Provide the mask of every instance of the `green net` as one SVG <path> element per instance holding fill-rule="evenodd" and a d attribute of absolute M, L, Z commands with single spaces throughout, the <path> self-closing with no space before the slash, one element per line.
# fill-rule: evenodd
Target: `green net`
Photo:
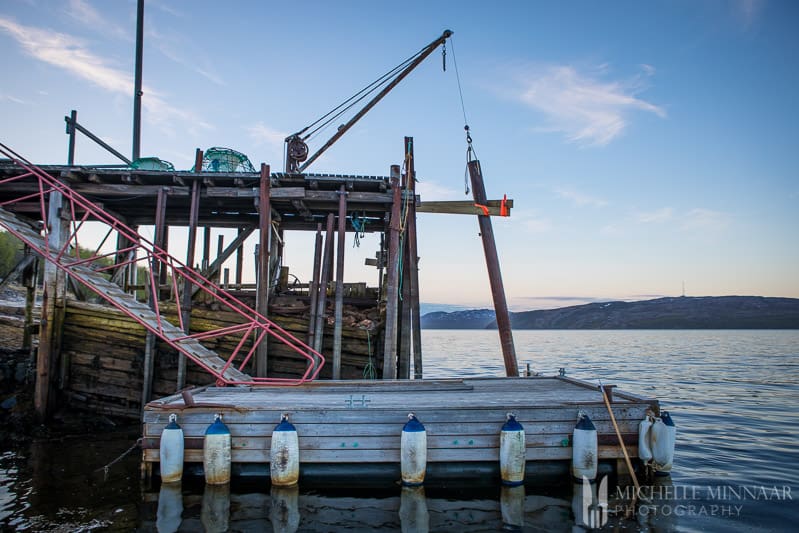
<path fill-rule="evenodd" d="M 175 171 L 173 164 L 168 161 L 162 160 L 156 157 L 145 157 L 143 158 L 139 158 L 135 160 L 130 164 L 130 168 L 141 170 L 170 171 Z"/>
<path fill-rule="evenodd" d="M 207 172 L 255 172 L 255 169 L 247 156 L 240 152 L 228 148 L 218 147 L 213 147 L 205 150 L 202 162 L 202 171 Z"/>

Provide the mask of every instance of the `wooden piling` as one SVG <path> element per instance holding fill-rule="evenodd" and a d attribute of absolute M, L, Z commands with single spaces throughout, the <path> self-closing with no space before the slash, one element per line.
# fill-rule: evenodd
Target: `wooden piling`
<path fill-rule="evenodd" d="M 145 338 L 145 346 L 142 376 L 142 394 L 141 403 L 142 407 L 151 400 L 154 371 L 154 362 L 157 338 L 152 332 L 147 331 Z M 154 238 L 154 246 L 166 251 L 166 237 L 168 233 L 166 219 L 167 189 L 162 187 L 158 192 L 155 217 Z M 154 259 L 150 266 L 156 286 L 147 294 L 149 309 L 155 309 L 161 297 L 160 290 L 162 279 L 166 279 L 167 272 L 164 264 Z"/>
<path fill-rule="evenodd" d="M 220 234 L 217 240 L 217 249 L 215 258 L 215 262 L 220 262 L 219 266 L 216 270 L 215 278 L 217 282 L 217 285 L 220 285 L 222 277 L 221 276 L 221 263 L 224 261 L 221 261 L 223 255 L 224 247 L 224 236 Z"/>
<path fill-rule="evenodd" d="M 200 184 L 200 179 L 194 179 L 192 183 L 187 244 L 187 255 L 186 264 L 189 268 L 193 268 L 195 252 L 197 231 L 199 220 Z M 190 326 L 192 301 L 192 283 L 186 278 L 184 282 L 181 304 L 181 311 L 184 331 L 188 334 Z M 179 390 L 185 387 L 186 377 L 186 359 L 185 355 L 181 353 L 178 360 L 177 389 Z M 203 154 L 202 150 L 197 149 L 195 159 L 195 173 L 202 173 L 202 166 Z"/>
<path fill-rule="evenodd" d="M 65 302 L 66 286 L 65 274 L 50 262 L 45 262 L 44 285 L 39 342 L 36 370 L 36 379 L 34 395 L 34 405 L 39 422 L 45 422 L 50 416 L 55 400 L 56 372 L 60 349 L 60 336 Z M 49 193 L 47 218 L 48 230 L 48 245 L 53 248 L 61 248 L 68 237 L 69 221 L 63 218 L 63 198 L 60 192 L 52 191 Z"/>
<path fill-rule="evenodd" d="M 512 334 L 510 320 L 500 268 L 492 224 L 490 216 L 478 215 L 478 219 L 495 310 L 506 373 L 510 377 L 519 377 L 518 366 Z M 476 204 L 485 205 L 486 201 L 486 192 L 479 160 L 468 161 L 468 169 L 470 176 L 474 200 Z"/>
<path fill-rule="evenodd" d="M 236 248 L 235 281 L 236 290 L 240 290 L 241 288 L 243 276 L 243 260 L 244 250 L 243 241 L 241 242 L 243 243 Z M 238 228 L 238 236 L 239 238 L 244 230 L 242 228 Z"/>
<path fill-rule="evenodd" d="M 262 163 L 260 170 L 259 195 L 258 203 L 259 209 L 259 243 L 258 274 L 256 290 L 256 311 L 263 316 L 268 316 L 268 296 L 270 275 L 269 271 L 270 261 L 270 243 L 272 226 L 270 191 L 271 187 L 271 175 L 269 165 Z M 255 373 L 256 377 L 266 377 L 268 369 L 267 363 L 268 351 L 265 339 L 256 348 Z"/>
<path fill-rule="evenodd" d="M 328 215 L 326 226 L 324 249 L 319 287 L 319 294 L 317 304 L 316 319 L 313 350 L 321 353 L 325 319 L 327 287 L 331 276 L 333 246 L 333 234 L 334 216 L 332 213 Z"/>
<path fill-rule="evenodd" d="M 418 249 L 416 219 L 415 172 L 413 141 L 413 137 L 405 137 L 405 143 L 407 156 L 408 192 L 412 197 L 409 202 L 406 226 L 407 251 L 406 258 L 409 274 L 405 282 L 409 284 L 409 290 L 412 330 L 412 347 L 414 366 L 414 379 L 423 379 L 423 364 L 420 319 L 420 303 L 418 265 Z"/>
<path fill-rule="evenodd" d="M 408 282 L 410 275 L 409 265 L 407 260 L 408 256 L 407 225 L 407 198 L 403 196 L 401 202 L 401 223 L 405 225 L 400 230 L 400 259 L 401 269 L 399 276 L 398 321 L 398 379 L 410 379 L 411 346 L 411 331 L 412 327 L 410 301 L 410 286 Z M 407 169 L 408 153 L 405 153 L 406 172 L 402 175 L 401 188 L 404 195 L 407 190 L 409 179 Z"/>
<path fill-rule="evenodd" d="M 341 185 L 339 192 L 339 200 L 337 242 L 336 285 L 334 320 L 334 336 L 332 370 L 333 379 L 341 379 L 341 348 L 343 309 L 344 287 L 344 268 L 346 233 L 347 195 L 344 185 Z"/>
<path fill-rule="evenodd" d="M 319 279 L 321 272 L 322 250 L 322 224 L 318 222 L 315 240 L 313 269 L 312 278 L 309 283 L 309 320 L 307 336 L 307 345 L 313 347 L 314 343 L 315 328 L 317 317 L 317 305 L 319 294 Z"/>
<path fill-rule="evenodd" d="M 37 256 L 32 256 L 32 260 L 25 267 L 22 272 L 22 283 L 26 290 L 25 310 L 23 328 L 23 332 L 22 349 L 31 351 L 32 347 L 33 309 L 34 309 L 36 288 L 39 260 Z M 24 252 L 27 257 L 33 255 L 29 246 L 25 244 Z"/>
<path fill-rule="evenodd" d="M 393 192 L 392 205 L 389 226 L 389 234 L 386 300 L 386 317 L 383 367 L 383 379 L 397 379 L 397 307 L 398 293 L 400 212 L 401 206 L 400 169 L 399 165 L 392 165 L 390 173 L 391 186 Z"/>

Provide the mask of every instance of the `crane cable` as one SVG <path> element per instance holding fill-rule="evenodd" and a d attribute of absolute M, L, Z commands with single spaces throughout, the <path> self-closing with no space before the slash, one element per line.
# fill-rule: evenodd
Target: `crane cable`
<path fill-rule="evenodd" d="M 455 68 L 456 77 L 461 106 L 464 122 L 464 130 L 466 134 L 467 149 L 466 158 L 467 165 L 472 160 L 477 159 L 477 155 L 475 150 L 470 132 L 470 128 L 468 124 L 467 115 L 465 107 L 461 82 L 455 54 L 453 38 L 450 36 L 450 45 L 453 63 Z M 465 195 L 470 193 L 468 178 L 468 165 L 464 171 L 464 183 Z"/>
<path fill-rule="evenodd" d="M 295 134 L 299 136 L 315 126 L 318 126 L 302 137 L 302 141 L 306 141 L 327 127 L 333 122 L 380 87 L 386 83 L 418 57 L 422 53 L 426 50 L 426 46 L 384 74 L 373 81 L 331 110 Z"/>

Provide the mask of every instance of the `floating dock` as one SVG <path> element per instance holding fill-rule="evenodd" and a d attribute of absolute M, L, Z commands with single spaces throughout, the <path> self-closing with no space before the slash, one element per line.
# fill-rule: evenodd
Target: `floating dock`
<path fill-rule="evenodd" d="M 462 481 L 498 483 L 500 432 L 508 413 L 513 413 L 526 431 L 526 477 L 530 484 L 553 478 L 568 484 L 572 456 L 571 437 L 580 412 L 586 413 L 597 427 L 599 460 L 602 472 L 626 475 L 622 451 L 601 392 L 593 384 L 573 379 L 559 377 L 475 378 L 436 380 L 358 381 L 317 381 L 294 387 L 207 387 L 147 403 L 143 418 L 143 467 L 145 476 L 157 474 L 160 436 L 171 414 L 176 413 L 185 436 L 185 473 L 202 475 L 203 437 L 215 414 L 221 414 L 232 435 L 232 463 L 234 476 L 268 476 L 271 433 L 285 413 L 298 431 L 300 452 L 300 481 L 311 479 L 320 484 L 329 481 L 357 486 L 363 483 L 396 482 L 400 480 L 400 435 L 411 411 L 424 424 L 428 437 L 426 484 Z M 657 401 L 614 390 L 611 406 L 628 453 L 637 458 L 638 424 L 648 410 L 658 410 Z"/>

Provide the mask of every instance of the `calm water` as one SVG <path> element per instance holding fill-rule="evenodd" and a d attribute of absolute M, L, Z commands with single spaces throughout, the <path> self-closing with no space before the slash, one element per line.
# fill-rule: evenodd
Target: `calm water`
<path fill-rule="evenodd" d="M 627 391 L 657 397 L 672 415 L 679 430 L 673 475 L 651 489 L 651 500 L 635 519 L 613 514 L 604 529 L 642 531 L 794 531 L 799 516 L 799 402 L 799 331 L 516 331 L 514 335 L 521 368 L 529 362 L 533 371 L 553 376 L 562 367 L 569 376 L 616 385 Z M 185 483 L 180 487 L 141 487 L 136 453 L 111 468 L 107 474 L 98 469 L 127 449 L 135 439 L 135 431 L 108 436 L 90 446 L 74 440 L 36 443 L 28 450 L 0 454 L 0 529 L 12 531 L 291 531 L 386 530 L 419 531 L 493 531 L 520 525 L 524 531 L 572 531 L 575 527 L 571 489 L 459 490 L 336 492 L 306 489 L 283 491 L 234 483 L 231 488 L 205 490 L 203 486 Z M 504 375 L 496 331 L 423 331 L 426 378 Z M 610 509 L 619 502 L 611 490 Z"/>

